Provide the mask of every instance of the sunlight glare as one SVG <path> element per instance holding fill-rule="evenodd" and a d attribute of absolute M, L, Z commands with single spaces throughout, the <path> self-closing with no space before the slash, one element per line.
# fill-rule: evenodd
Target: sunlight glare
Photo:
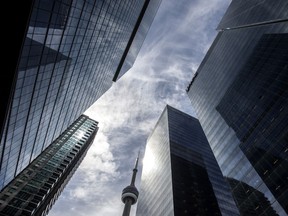
<path fill-rule="evenodd" d="M 84 135 L 86 133 L 83 131 L 79 131 L 76 136 L 76 138 L 80 140 Z"/>
<path fill-rule="evenodd" d="M 143 160 L 143 172 L 148 173 L 156 169 L 156 160 L 154 154 L 153 156 L 153 152 L 149 146 L 147 146 L 145 152 L 145 154 Z"/>

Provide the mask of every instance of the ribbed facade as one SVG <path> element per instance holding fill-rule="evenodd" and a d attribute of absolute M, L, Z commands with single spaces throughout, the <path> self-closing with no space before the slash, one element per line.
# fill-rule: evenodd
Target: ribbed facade
<path fill-rule="evenodd" d="M 11 83 L 10 96 L 5 98 L 1 103 L 6 109 L 1 113 L 0 176 L 0 190 L 8 183 L 35 158 L 72 123 L 104 93 L 109 89 L 118 67 L 125 51 L 130 51 L 129 42 L 135 41 L 132 33 L 136 34 L 138 30 L 147 25 L 146 18 L 143 24 L 142 17 L 155 16 L 157 9 L 150 8 L 150 1 L 146 0 L 131 1 L 127 0 L 120 1 L 104 0 L 99 1 L 89 0 L 36 0 L 30 3 L 31 7 L 26 14 L 30 14 L 27 24 L 26 29 L 22 26 L 16 29 L 25 29 L 25 36 L 22 40 L 23 45 L 17 59 L 18 65 L 14 75 L 14 79 L 7 80 L 7 84 Z M 149 6 L 144 11 L 144 15 L 139 18 L 145 4 Z M 141 30 L 144 35 L 148 33 Z M 153 9 L 153 13 L 148 11 Z"/>
<path fill-rule="evenodd" d="M 69 127 L 31 163 L 0 192 L 0 216 L 24 216 L 35 216 L 46 215 L 80 164 L 92 143 L 98 130 L 98 123 L 86 116 L 82 115 Z"/>
<path fill-rule="evenodd" d="M 148 140 L 146 147 L 141 182 L 141 186 L 136 216 L 153 215 L 169 215 L 173 216 L 188 215 L 230 215 L 240 215 L 236 206 L 233 200 L 229 187 L 222 174 L 203 131 L 198 120 L 169 106 L 167 106 L 163 112 L 152 133 Z"/>
<path fill-rule="evenodd" d="M 220 31 L 198 69 L 195 77 L 189 86 L 188 95 L 195 110 L 215 156 L 224 175 L 237 181 L 239 185 L 234 182 L 231 190 L 236 191 L 243 183 L 261 193 L 269 201 L 269 205 L 263 205 L 260 214 L 256 203 L 254 212 L 249 208 L 250 213 L 245 215 L 269 215 L 272 206 L 277 215 L 288 215 L 288 186 L 287 182 L 288 174 L 288 142 L 287 138 L 288 134 L 287 120 L 288 112 L 287 108 L 288 96 L 288 77 L 287 73 L 288 65 L 288 14 L 288 1 L 281 1 L 273 2 L 265 1 L 233 1 L 221 21 L 218 27 Z M 249 192 L 244 200 L 235 198 L 241 213 L 243 205 L 239 201 L 249 203 L 249 199 L 256 200 Z"/>

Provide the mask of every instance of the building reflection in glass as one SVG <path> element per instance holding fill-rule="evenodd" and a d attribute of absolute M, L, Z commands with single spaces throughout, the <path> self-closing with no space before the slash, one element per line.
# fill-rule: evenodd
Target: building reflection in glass
<path fill-rule="evenodd" d="M 233 196 L 234 198 L 241 215 L 245 215 L 249 216 L 252 215 L 259 216 L 257 215 L 270 216 L 278 216 L 278 215 L 275 210 L 271 207 L 271 204 L 264 194 L 245 183 L 244 182 L 240 182 L 235 179 L 230 178 L 226 178 L 232 190 Z"/>

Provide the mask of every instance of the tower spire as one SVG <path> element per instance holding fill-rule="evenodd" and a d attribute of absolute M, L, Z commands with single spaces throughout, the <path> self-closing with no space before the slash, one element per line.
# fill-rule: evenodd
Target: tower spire
<path fill-rule="evenodd" d="M 140 152 L 139 150 L 138 155 L 135 162 L 135 166 L 133 170 L 133 175 L 132 176 L 130 185 L 133 186 L 135 185 L 135 181 L 137 172 L 138 171 L 137 166 L 138 168 L 138 164 Z"/>
<path fill-rule="evenodd" d="M 130 185 L 124 188 L 122 192 L 122 196 L 121 199 L 124 204 L 125 204 L 122 216 L 129 216 L 130 214 L 131 205 L 135 204 L 137 201 L 139 193 L 136 187 L 135 186 L 135 182 L 136 176 L 138 169 L 137 170 L 139 160 L 140 152 L 139 150 L 138 154 L 133 171 L 133 173 Z"/>

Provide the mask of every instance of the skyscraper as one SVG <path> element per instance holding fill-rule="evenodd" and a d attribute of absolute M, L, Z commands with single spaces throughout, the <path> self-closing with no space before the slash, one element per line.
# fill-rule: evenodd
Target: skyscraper
<path fill-rule="evenodd" d="M 265 0 L 263 1 L 232 1 L 218 27 L 219 32 L 208 52 L 198 69 L 188 88 L 188 94 L 195 109 L 200 122 L 222 171 L 225 176 L 235 180 L 239 183 L 232 184 L 235 188 L 244 183 L 265 195 L 278 215 L 288 215 L 288 209 L 288 127 L 287 123 L 288 111 L 288 21 L 287 17 L 288 3 L 282 0 L 275 2 Z M 266 214 L 267 209 L 263 207 L 261 214 Z M 247 202 L 254 197 L 247 196 Z"/>
<path fill-rule="evenodd" d="M 106 0 L 101 1 L 87 0 L 36 0 L 34 1 L 27 1 L 25 6 L 13 21 L 16 27 L 10 33 L 17 36 L 10 39 L 15 48 L 13 57 L 9 63 L 5 63 L 9 72 L 5 81 L 5 86 L 10 86 L 4 91 L 4 96 L 1 100 L 1 110 L 0 177 L 0 190 L 18 174 L 91 105 L 122 75 L 126 72 L 122 67 L 129 60 L 130 64 L 128 69 L 136 58 L 137 50 L 141 45 L 157 11 L 161 0 L 116 1 Z M 22 15 L 22 19 L 18 19 L 18 15 Z"/>
<path fill-rule="evenodd" d="M 149 138 L 146 145 L 141 182 L 141 186 L 136 215 L 139 216 L 153 215 L 154 216 L 173 215 L 177 216 L 182 215 L 230 215 L 240 215 L 231 194 L 229 187 L 222 174 L 203 131 L 198 120 L 180 111 L 167 105 Z"/>
<path fill-rule="evenodd" d="M 3 216 L 46 215 L 70 179 L 85 156 L 94 139 L 98 129 L 98 123 L 84 115 L 82 115 L 70 126 L 29 165 L 0 192 L 0 215 Z"/>

